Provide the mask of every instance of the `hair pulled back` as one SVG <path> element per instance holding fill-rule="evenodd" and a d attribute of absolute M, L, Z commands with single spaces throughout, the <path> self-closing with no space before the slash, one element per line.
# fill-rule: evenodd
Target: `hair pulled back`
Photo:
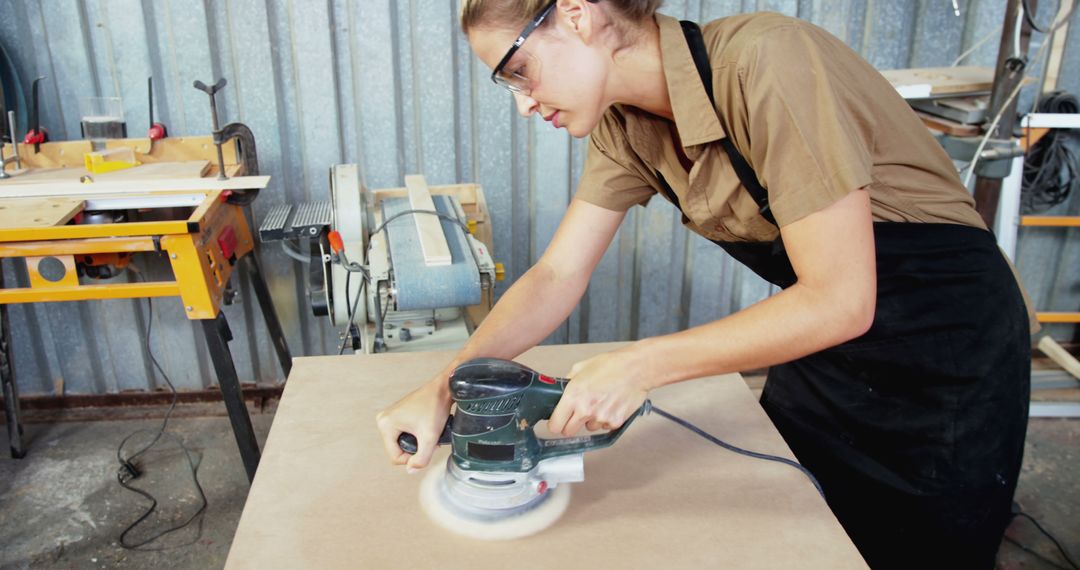
<path fill-rule="evenodd" d="M 462 0 L 460 16 L 460 24 L 463 32 L 468 35 L 470 30 L 480 27 L 515 28 L 524 27 L 550 0 Z M 612 16 L 616 17 L 623 24 L 630 24 L 632 28 L 652 17 L 664 0 L 587 0 L 593 3 L 602 2 L 609 7 Z"/>

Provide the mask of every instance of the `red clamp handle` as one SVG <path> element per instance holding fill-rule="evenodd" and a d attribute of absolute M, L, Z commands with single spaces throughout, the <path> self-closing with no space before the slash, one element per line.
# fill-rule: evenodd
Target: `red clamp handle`
<path fill-rule="evenodd" d="M 153 124 L 148 131 L 148 137 L 153 141 L 159 140 L 167 137 L 167 130 L 164 124 L 160 123 L 153 123 Z"/>
<path fill-rule="evenodd" d="M 48 142 L 48 138 L 47 131 L 43 128 L 39 130 L 33 129 L 27 132 L 24 138 L 24 144 L 30 145 L 31 144 L 42 144 Z"/>

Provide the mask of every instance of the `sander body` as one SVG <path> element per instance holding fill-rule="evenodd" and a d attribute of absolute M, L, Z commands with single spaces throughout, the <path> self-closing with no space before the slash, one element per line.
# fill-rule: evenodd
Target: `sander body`
<path fill-rule="evenodd" d="M 648 401 L 617 429 L 606 433 L 558 439 L 543 439 L 536 436 L 535 428 L 538 423 L 549 418 L 561 398 L 568 379 L 547 376 L 513 361 L 484 358 L 469 361 L 456 368 L 449 378 L 450 393 L 457 411 L 449 419 L 438 443 L 450 445 L 452 451 L 444 467 L 431 469 L 421 486 L 421 505 L 432 519 L 449 530 L 471 537 L 489 539 L 515 538 L 536 532 L 548 526 L 562 514 L 569 502 L 569 487 L 565 484 L 584 481 L 583 453 L 612 445 L 649 406 Z M 404 432 L 397 440 L 402 451 L 416 453 L 416 438 Z"/>

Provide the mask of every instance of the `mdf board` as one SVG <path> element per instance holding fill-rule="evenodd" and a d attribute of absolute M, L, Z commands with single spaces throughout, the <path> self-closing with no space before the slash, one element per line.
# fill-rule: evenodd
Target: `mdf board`
<path fill-rule="evenodd" d="M 70 198 L 9 198 L 0 200 L 0 228 L 18 228 L 59 226 L 65 224 L 83 209 L 84 201 Z"/>
<path fill-rule="evenodd" d="M 585 482 L 573 484 L 569 509 L 553 526 L 533 536 L 503 543 L 460 538 L 431 523 L 418 505 L 417 491 L 424 472 L 409 475 L 388 462 L 375 422 L 375 414 L 438 372 L 453 356 L 447 352 L 296 358 L 225 565 L 228 569 L 301 568 L 497 568 L 542 566 L 546 568 L 867 568 L 860 555 L 805 475 L 789 466 L 730 453 L 656 414 L 639 418 L 613 447 L 585 454 Z M 652 402 L 736 446 L 790 458 L 794 457 L 740 377 L 734 374 L 677 384 L 652 392 Z M 623 344 L 539 346 L 517 360 L 547 374 L 564 375 L 574 363 Z M 433 461 L 445 462 L 448 451 L 444 446 Z M 549 437 L 542 425 L 538 434 Z"/>

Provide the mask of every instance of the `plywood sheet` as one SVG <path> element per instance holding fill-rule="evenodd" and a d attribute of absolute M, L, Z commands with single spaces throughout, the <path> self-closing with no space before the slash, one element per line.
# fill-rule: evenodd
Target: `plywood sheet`
<path fill-rule="evenodd" d="M 500 568 L 540 565 L 553 568 L 866 568 L 864 561 L 804 474 L 788 466 L 732 454 L 657 415 L 640 418 L 615 446 L 585 455 L 586 481 L 574 485 L 569 509 L 556 525 L 533 537 L 507 542 L 487 542 L 458 538 L 432 524 L 418 507 L 417 490 L 423 474 L 409 475 L 386 460 L 375 424 L 375 413 L 433 375 L 451 359 L 451 353 L 404 353 L 363 356 L 300 358 L 295 361 L 227 560 L 229 569 L 302 568 Z M 729 442 L 753 450 L 791 457 L 791 453 L 737 374 L 674 385 L 652 393 L 655 404 L 698 425 Z M 548 374 L 565 374 L 574 362 L 621 345 L 539 346 L 519 360 Z M 444 447 L 436 459 L 444 462 L 448 452 Z"/>
<path fill-rule="evenodd" d="M 65 224 L 83 209 L 84 201 L 70 198 L 11 198 L 9 199 L 0 199 L 0 228 L 7 229 L 11 228 L 44 227 L 57 226 Z"/>

